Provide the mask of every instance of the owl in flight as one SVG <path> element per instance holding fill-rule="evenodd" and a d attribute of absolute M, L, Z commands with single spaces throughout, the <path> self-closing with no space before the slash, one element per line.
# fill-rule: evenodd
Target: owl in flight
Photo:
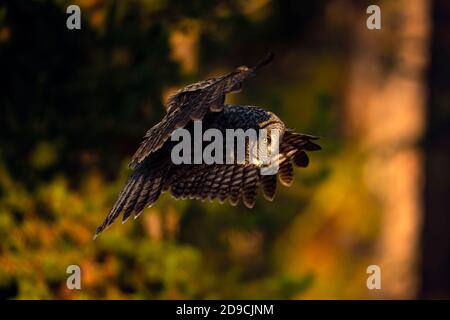
<path fill-rule="evenodd" d="M 241 66 L 226 75 L 212 78 L 189 85 L 179 90 L 167 100 L 165 117 L 147 132 L 143 141 L 131 160 L 130 167 L 134 170 L 120 193 L 116 202 L 100 226 L 96 230 L 95 237 L 112 224 L 121 213 L 123 223 L 133 214 L 136 219 L 145 208 L 154 204 L 162 192 L 168 191 L 177 199 L 217 199 L 222 203 L 227 199 L 234 207 L 241 198 L 245 206 L 249 208 L 254 207 L 259 186 L 261 186 L 263 196 L 271 202 L 274 198 L 277 181 L 277 175 L 283 185 L 289 186 L 293 179 L 293 164 L 299 167 L 307 167 L 309 160 L 306 151 L 320 150 L 320 146 L 313 142 L 318 137 L 297 133 L 285 127 L 284 123 L 273 113 L 255 106 L 229 105 L 225 104 L 225 94 L 241 91 L 243 80 L 254 76 L 257 70 L 270 62 L 274 55 L 270 53 L 253 67 Z M 279 130 L 278 172 L 270 175 L 261 174 L 261 164 L 246 161 L 229 163 L 174 164 L 171 158 L 171 151 L 175 144 L 170 137 L 178 128 L 185 128 L 190 132 L 194 132 L 193 123 L 201 119 L 203 131 L 213 128 L 223 132 L 228 129 Z"/>

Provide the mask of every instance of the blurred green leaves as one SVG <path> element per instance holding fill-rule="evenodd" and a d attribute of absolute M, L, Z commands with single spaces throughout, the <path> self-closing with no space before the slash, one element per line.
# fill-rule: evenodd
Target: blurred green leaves
<path fill-rule="evenodd" d="M 46 142 L 42 142 L 37 144 L 33 152 L 32 151 L 30 162 L 31 162 L 31 166 L 37 169 L 44 169 L 56 163 L 58 155 L 54 145 Z"/>

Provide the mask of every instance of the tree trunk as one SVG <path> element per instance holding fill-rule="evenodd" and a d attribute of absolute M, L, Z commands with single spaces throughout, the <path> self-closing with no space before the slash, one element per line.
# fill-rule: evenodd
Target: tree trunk
<path fill-rule="evenodd" d="M 380 235 L 375 251 L 373 263 L 381 267 L 382 289 L 376 296 L 384 298 L 416 298 L 418 287 L 418 266 L 419 238 L 422 220 L 423 158 L 422 152 L 418 144 L 423 136 L 425 121 L 426 90 L 424 75 L 428 60 L 428 43 L 430 24 L 428 0 L 407 0 L 391 1 L 387 0 L 379 2 L 382 18 L 381 30 L 367 30 L 365 20 L 368 16 L 362 10 L 360 20 L 356 21 L 354 55 L 351 63 L 350 82 L 346 107 L 346 135 L 349 140 L 357 142 L 367 156 L 365 166 L 366 182 L 379 200 L 382 213 Z"/>

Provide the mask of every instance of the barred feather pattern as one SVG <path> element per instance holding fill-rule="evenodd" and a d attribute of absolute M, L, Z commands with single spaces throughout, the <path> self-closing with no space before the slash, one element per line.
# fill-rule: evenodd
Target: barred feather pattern
<path fill-rule="evenodd" d="M 254 207 L 258 186 L 262 183 L 264 196 L 268 199 L 273 200 L 276 187 L 276 177 L 261 176 L 260 171 L 261 167 L 246 161 L 242 164 L 188 165 L 190 164 L 174 165 L 171 161 L 170 156 L 174 143 L 168 140 L 171 134 L 178 128 L 188 128 L 192 135 L 192 123 L 196 120 L 203 120 L 205 130 L 215 127 L 224 133 L 226 129 L 256 129 L 267 128 L 281 131 L 282 144 L 280 156 L 276 161 L 281 164 L 280 181 L 286 184 L 292 180 L 293 173 L 291 161 L 301 167 L 307 167 L 309 159 L 303 150 L 313 151 L 321 148 L 312 142 L 316 137 L 297 134 L 285 129 L 281 120 L 272 113 L 259 108 L 246 106 L 228 106 L 224 104 L 226 94 L 240 90 L 243 81 L 254 76 L 257 70 L 272 61 L 274 55 L 270 52 L 252 68 L 244 66 L 239 67 L 229 74 L 212 78 L 189 85 L 179 90 L 169 98 L 164 118 L 147 132 L 142 143 L 132 158 L 129 166 L 135 170 L 128 180 L 111 210 L 97 230 L 95 236 L 107 228 L 123 213 L 122 219 L 124 223 L 132 214 L 136 219 L 144 208 L 156 202 L 161 193 L 169 190 L 175 198 L 185 199 L 192 198 L 224 201 L 228 198 L 231 205 L 237 205 L 241 197 L 246 207 Z M 249 157 L 250 147 L 246 144 L 245 154 Z"/>
<path fill-rule="evenodd" d="M 256 66 L 250 68 L 243 66 L 226 75 L 215 77 L 189 85 L 179 90 L 168 99 L 165 115 L 161 121 L 149 130 L 147 132 L 142 143 L 134 155 L 129 165 L 133 168 L 143 161 L 147 156 L 161 148 L 168 139 L 175 129 L 185 127 L 192 120 L 202 120 L 207 113 L 214 112 L 220 112 L 223 108 L 225 100 L 225 95 L 237 91 L 242 86 L 242 82 L 247 79 L 254 76 L 256 71 L 261 67 L 269 63 L 273 58 L 273 54 L 269 53 L 268 55 L 258 62 Z"/>
<path fill-rule="evenodd" d="M 295 133 L 289 129 L 284 132 L 280 147 L 279 172 L 275 175 L 261 175 L 260 168 L 247 162 L 243 164 L 203 165 L 195 172 L 185 172 L 186 178 L 178 175 L 171 185 L 171 194 L 178 199 L 187 198 L 205 200 L 217 200 L 222 203 L 227 199 L 231 205 L 237 205 L 241 199 L 245 206 L 252 208 L 255 204 L 260 184 L 264 197 L 269 200 L 274 200 L 277 183 L 277 175 L 282 184 L 288 186 L 292 184 L 294 171 L 293 164 L 299 167 L 307 167 L 309 159 L 305 151 L 315 151 L 321 148 L 313 142 L 317 137 Z M 216 116 L 216 121 L 209 119 L 210 127 L 222 129 L 217 123 L 229 128 L 237 127 L 245 129 L 252 127 L 279 128 L 281 121 L 274 115 L 263 110 L 248 106 L 228 106 L 222 117 Z M 177 190 L 184 189 L 182 194 Z"/>
<path fill-rule="evenodd" d="M 168 168 L 167 161 L 171 161 L 166 157 L 158 159 L 149 159 L 149 162 L 145 162 L 138 166 L 128 180 L 120 193 L 116 202 L 102 223 L 97 229 L 94 237 L 96 237 L 103 231 L 112 225 L 121 213 L 123 213 L 122 222 L 125 222 L 131 215 L 134 211 L 135 218 L 140 215 L 144 208 L 148 205 L 152 205 L 158 199 L 163 187 L 164 177 Z M 149 164 L 153 161 L 152 165 Z"/>
<path fill-rule="evenodd" d="M 123 212 L 122 223 L 132 216 L 137 217 L 141 214 L 145 207 L 153 205 L 164 191 L 169 191 L 175 199 L 183 199 L 218 200 L 221 204 L 227 200 L 232 206 L 236 206 L 240 201 L 248 208 L 254 207 L 260 185 L 263 197 L 271 202 L 275 197 L 278 178 L 282 184 L 288 186 L 292 184 L 294 173 L 293 165 L 303 168 L 308 167 L 309 159 L 306 152 L 320 150 L 320 146 L 313 142 L 318 139 L 313 136 L 297 133 L 290 129 L 285 129 L 283 122 L 275 114 L 256 107 L 248 106 L 225 105 L 224 110 L 220 112 L 212 113 L 206 116 L 203 122 L 204 130 L 211 128 L 219 129 L 223 134 L 227 128 L 256 129 L 277 129 L 281 131 L 279 154 L 277 161 L 279 168 L 277 174 L 269 175 L 261 175 L 262 165 L 251 164 L 247 159 L 242 165 L 235 162 L 230 164 L 186 164 L 174 165 L 171 160 L 171 151 L 174 145 L 172 141 L 167 141 L 164 146 L 148 156 L 135 167 L 134 171 L 120 193 L 116 202 L 102 223 L 97 229 L 96 236 L 111 225 Z M 185 127 L 192 133 L 193 127 L 192 122 Z"/>
<path fill-rule="evenodd" d="M 149 155 L 141 162 L 135 166 L 134 171 L 120 193 L 116 202 L 102 223 L 97 229 L 95 237 L 108 227 L 122 214 L 122 223 L 132 216 L 138 217 L 145 207 L 153 205 L 164 191 L 168 191 L 177 199 L 184 199 L 217 200 L 222 203 L 227 200 L 231 205 L 235 206 L 241 201 L 248 208 L 254 208 L 260 185 L 265 199 L 272 201 L 275 197 L 277 185 L 277 177 L 281 184 L 288 186 L 292 184 L 294 172 L 293 165 L 303 168 L 308 166 L 309 162 L 307 152 L 320 150 L 320 146 L 314 142 L 318 137 L 297 133 L 290 129 L 286 129 L 282 121 L 273 113 L 251 106 L 225 105 L 223 111 L 207 114 L 203 119 L 203 130 L 214 128 L 224 133 L 226 129 L 235 129 L 239 128 L 245 130 L 252 128 L 256 130 L 263 128 L 270 130 L 276 129 L 281 131 L 280 140 L 279 156 L 276 161 L 279 165 L 278 173 L 271 175 L 262 175 L 261 170 L 263 166 L 251 163 L 247 160 L 241 164 L 235 162 L 228 164 L 186 164 L 174 165 L 171 160 L 171 151 L 175 143 L 169 140 L 165 142 L 163 146 Z M 184 127 L 193 133 L 192 121 Z"/>

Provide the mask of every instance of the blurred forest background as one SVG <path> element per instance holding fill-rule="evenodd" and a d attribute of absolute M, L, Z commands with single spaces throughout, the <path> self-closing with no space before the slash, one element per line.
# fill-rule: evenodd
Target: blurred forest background
<path fill-rule="evenodd" d="M 448 1 L 406 0 L 359 1 L 355 0 L 317 1 L 225 0 L 220 1 L 142 0 L 13 0 L 0 3 L 0 297 L 23 299 L 167 299 L 256 298 L 279 299 L 450 298 L 450 222 L 448 210 L 450 147 L 450 110 L 449 106 L 450 6 Z M 256 77 L 245 83 L 243 92 L 229 97 L 228 102 L 257 105 L 273 111 L 289 126 L 303 132 L 321 136 L 322 151 L 313 154 L 309 168 L 297 171 L 292 188 L 280 187 L 272 204 L 259 197 L 255 209 L 194 201 L 176 201 L 166 194 L 136 221 L 116 224 L 93 242 L 95 228 L 107 214 L 130 171 L 126 165 L 147 130 L 163 116 L 165 99 L 178 87 L 254 62 L 267 51 L 274 51 L 277 59 Z M 378 3 L 382 13 L 382 30 L 366 29 L 366 7 Z M 66 29 L 66 8 L 73 3 L 81 6 L 82 30 Z M 82 290 L 66 289 L 66 267 L 73 264 L 81 266 Z M 366 268 L 373 263 L 382 267 L 382 290 L 368 290 Z"/>

